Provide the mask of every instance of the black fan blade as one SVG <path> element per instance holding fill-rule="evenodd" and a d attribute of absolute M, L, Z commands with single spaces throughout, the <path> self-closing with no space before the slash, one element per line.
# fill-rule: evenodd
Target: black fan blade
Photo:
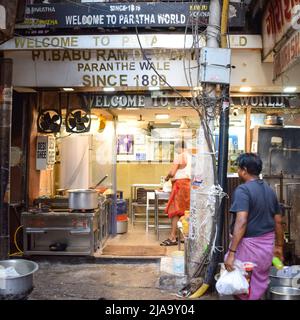
<path fill-rule="evenodd" d="M 56 123 L 52 123 L 49 128 L 52 132 L 58 132 L 60 129 L 60 125 Z"/>
<path fill-rule="evenodd" d="M 77 111 L 74 113 L 72 113 L 74 117 L 76 120 L 80 120 L 81 118 L 81 111 L 79 111 L 81 110 Z"/>
<path fill-rule="evenodd" d="M 69 116 L 68 121 L 69 126 L 71 129 L 75 128 L 76 124 L 76 122 L 75 118 L 70 118 Z"/>
<path fill-rule="evenodd" d="M 81 119 L 83 123 L 89 122 L 90 119 L 88 115 L 86 115 L 81 118 Z"/>
<path fill-rule="evenodd" d="M 57 114 L 56 114 L 52 116 L 51 122 L 54 123 L 60 120 L 60 116 Z"/>
<path fill-rule="evenodd" d="M 84 124 L 82 123 L 77 123 L 76 127 L 77 131 L 81 131 L 79 132 L 85 131 L 86 128 Z"/>
<path fill-rule="evenodd" d="M 49 124 L 45 121 L 41 121 L 39 124 L 40 128 L 44 131 L 49 130 Z"/>
<path fill-rule="evenodd" d="M 51 121 L 50 113 L 48 112 L 44 114 L 43 114 L 42 118 L 46 123 L 50 125 Z"/>

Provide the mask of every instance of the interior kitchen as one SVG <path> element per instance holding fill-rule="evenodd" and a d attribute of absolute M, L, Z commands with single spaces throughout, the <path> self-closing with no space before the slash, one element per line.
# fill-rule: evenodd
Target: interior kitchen
<path fill-rule="evenodd" d="M 126 95 L 131 107 L 125 104 L 125 95 L 115 94 L 103 95 L 102 101 L 96 94 L 86 93 L 50 92 L 38 92 L 29 104 L 32 114 L 28 149 L 29 169 L 27 210 L 21 212 L 20 224 L 11 232 L 17 232 L 15 239 L 22 241 L 25 255 L 147 255 L 155 256 L 167 254 L 167 250 L 159 245 L 171 224 L 164 211 L 170 192 L 171 185 L 163 182 L 174 160 L 174 145 L 176 141 L 185 141 L 191 153 L 196 153 L 196 137 L 199 120 L 197 112 L 189 107 L 177 108 L 175 98 L 164 98 L 164 103 L 169 100 L 167 107 L 161 108 L 155 95 Z M 158 190 L 167 196 L 156 203 L 147 196 Z M 103 106 L 106 100 L 114 101 L 118 95 L 119 107 L 108 108 Z M 17 176 L 19 162 L 16 163 L 13 176 Z M 12 178 L 12 189 L 18 188 Z M 18 248 L 18 244 L 14 242 L 13 247 Z M 19 149 L 14 147 L 16 156 Z M 18 98 L 14 104 L 18 106 Z"/>

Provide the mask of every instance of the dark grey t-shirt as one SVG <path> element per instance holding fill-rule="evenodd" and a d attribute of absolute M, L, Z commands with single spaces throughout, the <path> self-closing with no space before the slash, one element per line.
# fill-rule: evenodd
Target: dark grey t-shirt
<path fill-rule="evenodd" d="M 248 212 L 248 219 L 246 232 L 244 237 L 255 237 L 260 236 L 269 232 L 274 231 L 275 227 L 274 215 L 281 213 L 279 204 L 275 193 L 267 183 L 259 179 L 257 180 L 249 181 L 237 187 L 233 196 L 233 201 L 230 210 L 233 215 L 233 220 L 231 226 L 231 232 L 232 234 L 237 212 L 244 211 Z"/>

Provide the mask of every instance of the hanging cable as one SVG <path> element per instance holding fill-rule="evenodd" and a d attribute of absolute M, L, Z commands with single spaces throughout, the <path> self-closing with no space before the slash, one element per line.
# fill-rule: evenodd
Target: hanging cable
<path fill-rule="evenodd" d="M 16 248 L 18 251 L 14 253 L 8 255 L 11 256 L 18 256 L 23 255 L 23 251 L 19 248 L 17 241 L 17 234 L 19 230 L 24 226 L 22 225 L 20 225 L 16 230 L 14 234 L 14 244 Z"/>

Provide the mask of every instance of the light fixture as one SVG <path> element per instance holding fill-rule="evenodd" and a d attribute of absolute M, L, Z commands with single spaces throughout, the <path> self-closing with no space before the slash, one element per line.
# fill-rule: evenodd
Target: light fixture
<path fill-rule="evenodd" d="M 149 86 L 148 89 L 150 91 L 156 91 L 160 90 L 160 87 L 156 86 Z"/>
<path fill-rule="evenodd" d="M 155 118 L 159 120 L 169 119 L 169 114 L 155 114 Z"/>
<path fill-rule="evenodd" d="M 179 126 L 181 123 L 178 121 L 171 121 L 170 124 L 175 126 Z"/>
<path fill-rule="evenodd" d="M 63 91 L 70 92 L 75 90 L 72 88 L 63 88 L 62 87 Z"/>
<path fill-rule="evenodd" d="M 286 87 L 285 87 L 283 91 L 286 93 L 291 93 L 296 92 L 297 88 L 298 87 L 292 86 L 288 86 Z"/>
<path fill-rule="evenodd" d="M 107 92 L 111 92 L 115 91 L 115 88 L 113 87 L 105 87 L 104 86 L 103 91 Z"/>
<path fill-rule="evenodd" d="M 244 87 L 240 87 L 239 91 L 242 92 L 248 92 L 252 91 L 252 88 L 251 87 L 243 86 Z"/>

